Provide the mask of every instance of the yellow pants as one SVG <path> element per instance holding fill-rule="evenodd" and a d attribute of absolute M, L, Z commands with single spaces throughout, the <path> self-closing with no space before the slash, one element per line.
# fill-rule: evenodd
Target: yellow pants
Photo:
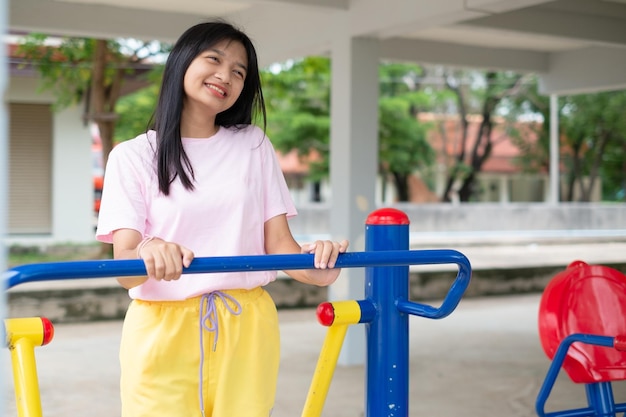
<path fill-rule="evenodd" d="M 209 302 L 206 297 L 173 302 L 157 302 L 132 300 L 125 319 L 120 350 L 122 417 L 267 417 L 271 415 L 275 397 L 280 351 L 278 319 L 275 304 L 265 290 L 259 288 L 251 290 L 227 290 Z M 202 328 L 202 317 L 210 314 L 213 321 L 205 320 Z M 207 311 L 215 307 L 214 313 Z"/>

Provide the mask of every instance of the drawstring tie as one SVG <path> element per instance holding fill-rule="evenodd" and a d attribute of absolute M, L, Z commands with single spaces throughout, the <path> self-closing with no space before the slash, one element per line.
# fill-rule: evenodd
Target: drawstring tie
<path fill-rule="evenodd" d="M 241 314 L 242 307 L 234 297 L 221 291 L 216 291 L 202 295 L 200 302 L 200 323 L 199 327 L 200 335 L 200 355 L 199 378 L 199 396 L 201 413 L 203 417 L 205 416 L 203 394 L 203 369 L 204 357 L 203 330 L 209 331 L 214 333 L 213 351 L 217 350 L 216 349 L 218 338 L 218 325 L 219 327 L 215 301 L 219 298 L 226 308 L 231 314 L 236 315 Z M 232 302 L 233 306 L 232 308 L 228 301 Z"/>

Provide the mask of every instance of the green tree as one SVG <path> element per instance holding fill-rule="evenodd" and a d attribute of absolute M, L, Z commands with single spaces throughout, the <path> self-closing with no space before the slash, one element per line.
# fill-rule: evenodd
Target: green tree
<path fill-rule="evenodd" d="M 124 96 L 120 98 L 116 106 L 116 112 L 119 116 L 115 131 L 114 140 L 114 144 L 131 139 L 148 129 L 157 102 L 160 86 L 158 79 L 161 73 L 155 73 L 154 80 L 150 77 L 152 81 L 148 86 L 130 94 Z"/>
<path fill-rule="evenodd" d="M 311 161 L 309 179 L 314 182 L 318 182 L 327 177 L 328 173 L 330 122 L 330 61 L 323 57 L 308 57 L 301 60 L 287 63 L 271 71 L 263 71 L 262 79 L 268 111 L 268 132 L 277 149 L 285 153 L 295 149 L 301 157 L 309 156 L 314 150 L 321 158 Z"/>
<path fill-rule="evenodd" d="M 382 64 L 379 69 L 380 77 L 379 126 L 379 172 L 383 178 L 391 177 L 395 188 L 398 201 L 406 202 L 411 200 L 409 184 L 409 178 L 417 172 L 426 173 L 435 161 L 435 153 L 427 139 L 427 132 L 431 125 L 418 122 L 418 114 L 420 109 L 428 107 L 431 98 L 421 90 L 421 82 L 424 72 L 422 67 L 412 64 L 391 62 Z"/>
<path fill-rule="evenodd" d="M 452 163 L 448 168 L 446 184 L 442 196 L 442 201 L 452 201 L 454 193 L 458 194 L 458 199 L 463 202 L 471 201 L 477 191 L 476 186 L 477 176 L 490 156 L 498 137 L 494 133 L 495 119 L 498 114 L 499 107 L 506 99 L 518 95 L 523 88 L 525 79 L 522 75 L 516 73 L 488 71 L 484 73 L 479 72 L 451 71 L 445 70 L 443 76 L 445 80 L 445 88 L 451 92 L 455 99 L 454 105 L 448 101 L 446 95 L 440 95 L 447 100 L 438 104 L 446 109 L 455 107 L 458 116 L 460 131 L 459 145 L 455 147 L 456 151 L 451 157 Z M 473 138 L 470 138 L 470 128 L 469 114 L 480 114 L 480 124 Z M 513 127 L 505 127 L 510 131 Z"/>
<path fill-rule="evenodd" d="M 83 103 L 85 107 L 84 121 L 97 124 L 102 142 L 103 159 L 105 163 L 113 146 L 113 138 L 117 120 L 116 105 L 123 93 L 125 81 L 138 78 L 152 69 L 152 65 L 145 63 L 150 57 L 164 53 L 168 47 L 155 42 L 142 42 L 134 40 L 123 40 L 80 38 L 72 37 L 57 39 L 41 33 L 33 33 L 24 37 L 16 52 L 39 71 L 41 79 L 40 90 L 49 90 L 54 94 L 55 100 L 53 107 L 57 111 L 69 106 Z"/>
<path fill-rule="evenodd" d="M 623 112 L 626 107 L 626 91 L 606 92 L 564 96 L 559 98 L 559 142 L 561 166 L 565 169 L 566 186 L 561 194 L 564 201 L 589 201 L 600 177 L 602 181 L 602 198 L 606 200 L 624 200 L 626 187 L 626 119 Z M 548 97 L 539 93 L 536 79 L 532 79 L 528 84 L 525 94 L 520 95 L 512 104 L 512 115 L 535 113 L 541 116 L 541 121 L 532 124 L 532 130 L 537 136 L 537 141 L 532 141 L 522 134 L 516 138 L 516 145 L 521 149 L 520 166 L 529 172 L 545 172 L 549 169 L 550 151 L 550 106 Z"/>
<path fill-rule="evenodd" d="M 397 192 L 397 201 L 410 201 L 409 182 L 409 177 L 421 168 L 425 170 L 431 165 L 435 155 L 433 150 L 426 139 L 426 126 L 418 122 L 412 114 L 410 101 L 397 97 L 383 97 L 379 103 L 380 112 L 379 117 L 379 152 L 380 166 L 379 170 L 383 177 L 391 176 Z"/>
<path fill-rule="evenodd" d="M 568 168 L 567 194 L 568 200 L 572 201 L 577 194 L 579 201 L 591 201 L 592 191 L 601 177 L 604 181 L 604 194 L 616 196 L 619 191 L 623 192 L 625 165 L 623 157 L 626 145 L 626 122 L 625 118 L 626 98 L 626 92 L 620 91 L 592 94 L 584 94 L 564 97 L 563 113 L 562 120 L 563 132 L 569 146 L 564 155 L 564 160 Z M 578 194 L 574 191 L 578 187 Z"/>
<path fill-rule="evenodd" d="M 530 121 L 525 124 L 530 129 L 513 131 L 511 135 L 515 145 L 520 149 L 520 154 L 516 160 L 516 164 L 525 172 L 531 173 L 542 172 L 548 172 L 550 157 L 550 101 L 548 96 L 540 94 L 538 88 L 538 81 L 535 76 L 531 76 L 527 80 L 524 92 L 514 97 L 510 97 L 508 101 L 508 112 L 506 117 L 511 121 L 515 121 L 526 116 L 531 116 Z M 536 136 L 536 140 L 532 139 L 531 135 Z M 559 106 L 562 110 L 562 100 Z"/>
<path fill-rule="evenodd" d="M 263 73 L 264 93 L 268 108 L 268 131 L 277 149 L 286 152 L 296 149 L 301 157 L 308 156 L 313 150 L 321 157 L 311 163 L 309 177 L 314 182 L 318 182 L 328 176 L 330 129 L 330 60 L 324 57 L 307 57 L 307 58 L 277 66 Z M 397 64 L 381 65 L 381 89 L 379 134 L 380 152 L 380 172 L 384 175 L 391 174 L 399 197 L 403 202 L 408 199 L 408 176 L 432 160 L 433 154 L 426 140 L 425 130 L 416 120 L 416 111 L 424 96 L 415 92 L 421 69 L 415 65 Z"/>

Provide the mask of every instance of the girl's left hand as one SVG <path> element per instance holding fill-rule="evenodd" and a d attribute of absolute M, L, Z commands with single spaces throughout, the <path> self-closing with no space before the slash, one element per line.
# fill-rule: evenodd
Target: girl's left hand
<path fill-rule="evenodd" d="M 345 253 L 350 243 L 346 240 L 339 242 L 326 240 L 324 241 L 318 240 L 316 242 L 302 246 L 302 253 L 314 254 L 314 263 L 315 269 L 308 271 L 308 279 L 312 285 L 327 286 L 335 282 L 342 270 L 338 268 L 334 268 L 337 258 L 340 253 Z"/>
<path fill-rule="evenodd" d="M 340 253 L 345 253 L 349 245 L 348 239 L 338 242 L 327 240 L 319 240 L 311 244 L 303 245 L 302 249 L 302 253 L 314 254 L 314 264 L 316 269 L 321 269 L 334 268 L 337 258 Z"/>

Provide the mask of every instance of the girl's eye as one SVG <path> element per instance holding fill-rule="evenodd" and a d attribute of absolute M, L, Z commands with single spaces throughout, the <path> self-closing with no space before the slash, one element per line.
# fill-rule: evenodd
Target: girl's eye
<path fill-rule="evenodd" d="M 236 70 L 233 71 L 238 77 L 243 78 L 245 77 L 245 75 L 242 71 Z"/>

